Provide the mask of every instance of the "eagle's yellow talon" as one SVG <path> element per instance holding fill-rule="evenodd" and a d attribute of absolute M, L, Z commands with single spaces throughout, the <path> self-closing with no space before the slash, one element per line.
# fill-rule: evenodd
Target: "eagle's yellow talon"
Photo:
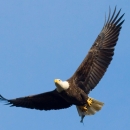
<path fill-rule="evenodd" d="M 86 106 L 83 107 L 83 108 L 86 112 L 88 110 Z"/>
<path fill-rule="evenodd" d="M 88 98 L 87 102 L 89 106 L 91 106 L 93 101 L 92 98 Z"/>
<path fill-rule="evenodd" d="M 86 106 L 79 106 L 82 112 L 86 112 L 88 110 Z"/>

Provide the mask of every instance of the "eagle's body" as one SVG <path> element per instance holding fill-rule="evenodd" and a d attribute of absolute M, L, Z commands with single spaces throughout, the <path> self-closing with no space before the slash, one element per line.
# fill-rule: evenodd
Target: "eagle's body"
<path fill-rule="evenodd" d="M 103 27 L 103 28 L 92 46 L 89 51 L 88 54 L 83 61 L 71 78 L 65 81 L 59 80 L 61 79 L 56 79 L 54 80 L 56 87 L 56 89 L 52 91 L 39 94 L 35 95 L 18 98 L 14 99 L 10 99 L 10 100 L 6 99 L 0 95 L 0 99 L 5 101 L 12 106 L 29 108 L 33 109 L 44 110 L 50 110 L 54 109 L 54 110 L 66 108 L 70 107 L 72 105 L 76 105 L 79 114 L 82 118 L 82 120 L 85 115 L 92 115 L 94 114 L 102 108 L 103 104 L 103 103 L 89 97 L 88 95 L 91 90 L 94 89 L 101 79 L 106 71 L 111 61 L 114 54 L 114 48 L 118 40 L 118 38 L 121 28 L 122 23 L 123 25 L 124 19 L 122 22 L 121 20 L 124 15 L 124 14 L 119 17 L 120 11 L 122 10 L 119 10 L 116 15 L 116 7 L 115 9 L 112 15 L 111 16 L 111 12 L 109 9 L 109 16 Z"/>
<path fill-rule="evenodd" d="M 70 86 L 67 90 L 60 92 L 61 97 L 65 99 L 65 100 L 71 104 L 79 106 L 81 106 L 85 104 L 86 104 L 86 100 L 88 99 L 88 95 L 86 95 L 86 94 L 83 90 L 78 87 L 72 87 Z"/>

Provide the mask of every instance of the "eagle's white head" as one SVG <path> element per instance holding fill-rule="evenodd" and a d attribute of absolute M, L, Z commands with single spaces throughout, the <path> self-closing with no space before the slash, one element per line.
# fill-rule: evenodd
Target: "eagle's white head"
<path fill-rule="evenodd" d="M 63 81 L 59 79 L 55 79 L 54 81 L 57 88 L 57 91 L 60 92 L 64 90 L 67 90 L 69 87 L 69 83 L 67 81 Z"/>

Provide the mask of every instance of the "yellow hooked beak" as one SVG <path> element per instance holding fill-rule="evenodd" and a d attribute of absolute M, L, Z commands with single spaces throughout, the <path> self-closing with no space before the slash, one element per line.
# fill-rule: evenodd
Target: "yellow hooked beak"
<path fill-rule="evenodd" d="M 56 79 L 55 78 L 54 83 L 58 83 L 59 81 L 60 80 Z"/>

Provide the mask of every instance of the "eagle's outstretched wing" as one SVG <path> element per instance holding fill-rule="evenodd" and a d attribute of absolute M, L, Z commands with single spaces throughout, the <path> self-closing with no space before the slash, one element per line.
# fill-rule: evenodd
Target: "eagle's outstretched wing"
<path fill-rule="evenodd" d="M 43 93 L 36 95 L 29 96 L 13 99 L 9 99 L 11 100 L 6 99 L 0 95 L 0 100 L 6 101 L 7 103 L 7 105 L 15 106 L 17 107 L 21 107 L 33 109 L 43 110 L 60 109 L 67 108 L 71 106 L 72 104 L 69 103 L 60 96 L 56 90 L 52 91 L 49 92 Z"/>
<path fill-rule="evenodd" d="M 108 18 L 105 22 L 104 26 L 101 32 L 98 36 L 88 53 L 88 54 L 83 61 L 79 67 L 74 74 L 68 81 L 75 83 L 78 87 L 82 88 L 86 93 L 88 93 L 98 84 L 100 80 L 103 76 L 111 61 L 114 54 L 114 48 L 118 39 L 119 34 L 121 29 L 121 25 L 123 24 L 124 20 L 122 22 L 121 20 L 124 15 L 124 14 L 119 17 L 118 17 L 121 11 L 121 9 L 119 10 L 117 14 L 116 13 L 116 6 L 115 9 L 111 17 L 111 10 L 109 10 L 109 16 Z"/>

